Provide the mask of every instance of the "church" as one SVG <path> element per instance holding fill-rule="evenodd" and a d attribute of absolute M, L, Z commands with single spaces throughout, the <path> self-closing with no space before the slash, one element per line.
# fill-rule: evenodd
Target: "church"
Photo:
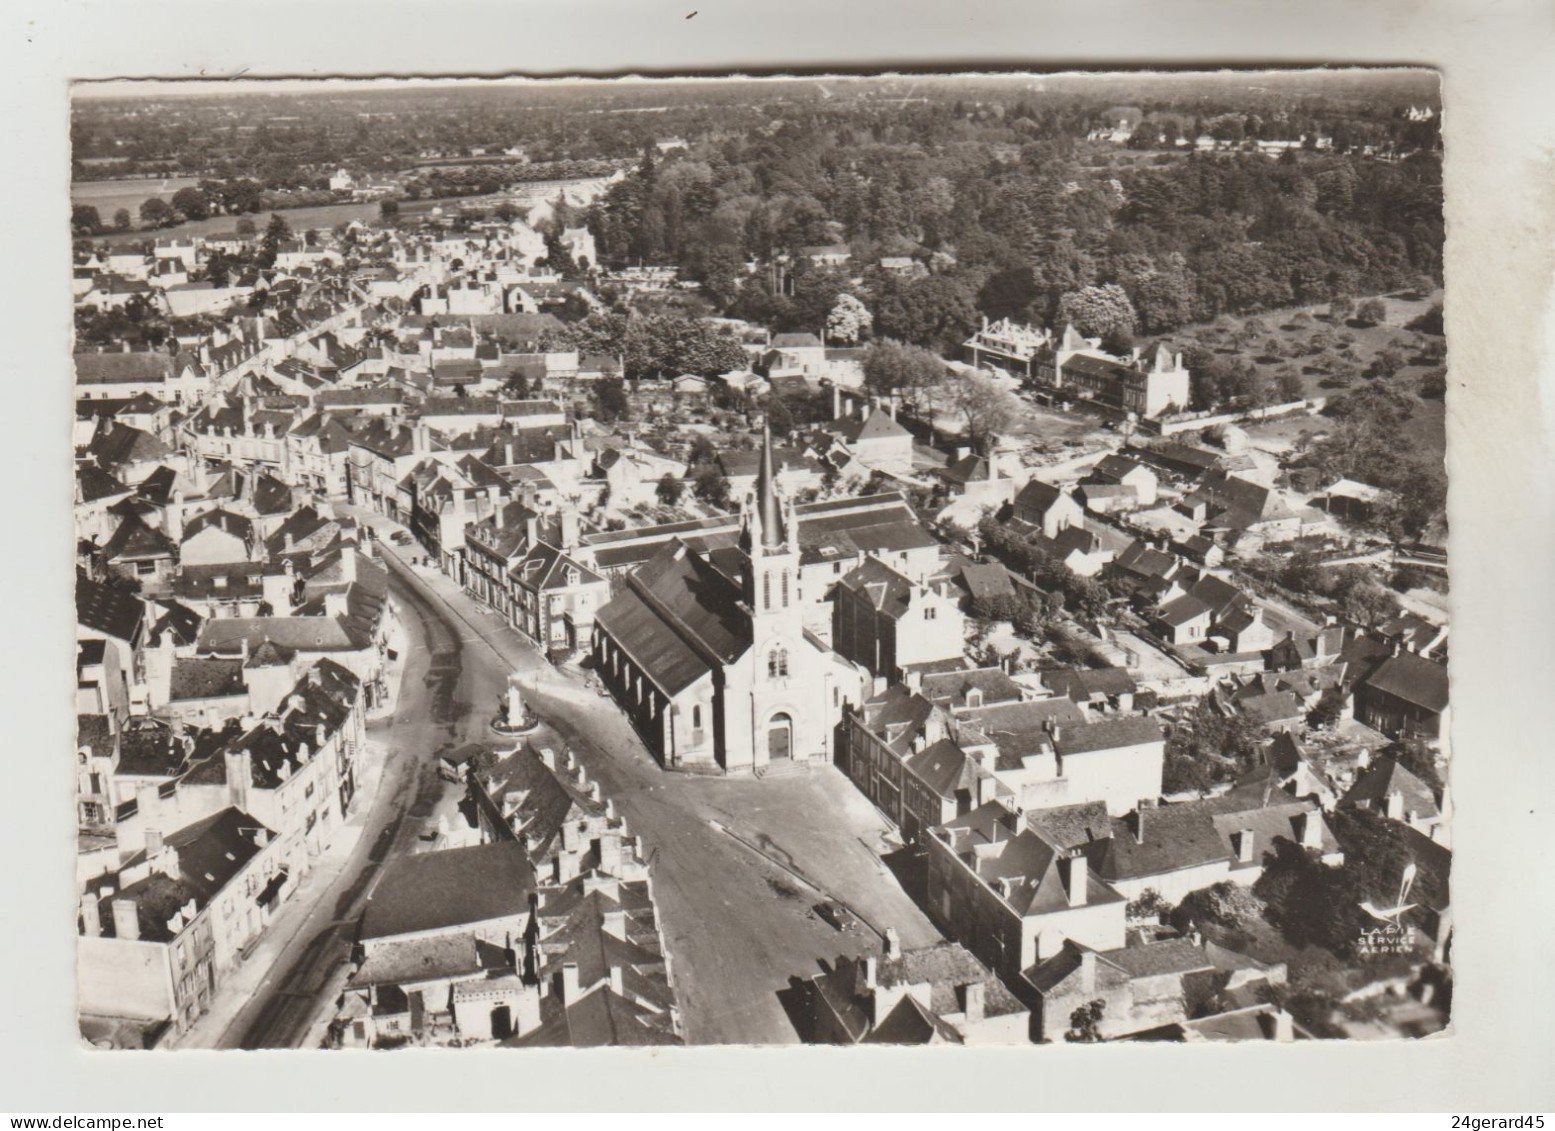
<path fill-rule="evenodd" d="M 869 693 L 869 673 L 833 652 L 806 624 L 798 517 L 778 492 L 770 434 L 765 432 L 755 494 L 743 502 L 737 543 L 698 551 L 676 537 L 627 577 L 623 587 L 596 615 L 592 652 L 595 669 L 665 768 L 750 773 L 777 763 L 832 760 L 835 728 L 845 703 L 859 704 Z"/>

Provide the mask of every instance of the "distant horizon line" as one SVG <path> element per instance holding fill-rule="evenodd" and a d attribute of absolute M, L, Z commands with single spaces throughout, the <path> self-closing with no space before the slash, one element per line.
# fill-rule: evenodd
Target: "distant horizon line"
<path fill-rule="evenodd" d="M 233 96 L 326 93 L 373 90 L 386 92 L 444 87 L 489 88 L 555 87 L 601 85 L 642 86 L 682 84 L 735 83 L 876 82 L 894 79 L 917 80 L 1101 81 L 1134 76 L 1146 81 L 1217 80 L 1265 75 L 1275 78 L 1315 77 L 1352 78 L 1358 77 L 1393 78 L 1415 75 L 1438 80 L 1428 97 L 1440 96 L 1440 72 L 1428 66 L 1393 64 L 1331 66 L 1316 64 L 1272 68 L 1264 66 L 1153 69 L 1147 64 L 1101 70 L 1067 69 L 1055 71 L 1003 69 L 991 64 L 987 69 L 941 70 L 891 69 L 867 73 L 838 70 L 703 73 L 659 74 L 630 71 L 602 74 L 579 72 L 563 75 L 478 75 L 250 76 L 242 72 L 230 77 L 189 76 L 82 78 L 70 80 L 71 99 L 103 101 L 141 97 L 194 97 L 217 94 Z"/>

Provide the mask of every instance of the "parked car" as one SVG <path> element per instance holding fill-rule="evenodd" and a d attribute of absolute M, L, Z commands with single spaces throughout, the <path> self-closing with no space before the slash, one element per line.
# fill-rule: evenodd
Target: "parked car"
<path fill-rule="evenodd" d="M 815 905 L 813 909 L 820 918 L 839 932 L 846 932 L 858 929 L 860 924 L 856 916 L 839 902 L 828 900 Z"/>

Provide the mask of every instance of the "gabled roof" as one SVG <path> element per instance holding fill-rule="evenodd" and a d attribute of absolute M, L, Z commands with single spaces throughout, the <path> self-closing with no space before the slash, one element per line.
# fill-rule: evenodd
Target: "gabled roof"
<path fill-rule="evenodd" d="M 887 412 L 876 410 L 863 417 L 858 413 L 851 414 L 827 424 L 827 429 L 841 437 L 847 444 L 856 444 L 863 441 L 906 437 L 910 439 L 911 433 Z"/>
<path fill-rule="evenodd" d="M 535 888 L 535 874 L 523 846 L 510 840 L 496 843 L 395 857 L 385 867 L 363 913 L 360 934 L 363 941 L 420 933 L 447 931 L 488 921 L 527 914 L 530 894 Z"/>
<path fill-rule="evenodd" d="M 1016 512 L 1030 511 L 1044 514 L 1065 496 L 1063 491 L 1058 487 L 1033 478 L 1021 490 L 1014 500 L 1014 505 Z"/>
<path fill-rule="evenodd" d="M 1420 778 L 1392 757 L 1382 756 L 1363 772 L 1343 798 L 1343 803 L 1349 805 L 1370 803 L 1386 814 L 1388 799 L 1395 792 L 1402 794 L 1405 814 L 1411 819 L 1432 818 L 1441 814 L 1433 791 Z"/>
<path fill-rule="evenodd" d="M 177 549 L 169 538 L 159 530 L 149 526 L 136 514 L 130 513 L 122 519 L 103 549 L 104 561 L 127 561 L 174 557 Z"/>
<path fill-rule="evenodd" d="M 931 702 L 955 708 L 967 707 L 969 694 L 976 691 L 980 706 L 1020 700 L 1023 696 L 1021 686 L 1000 668 L 981 668 L 954 671 L 927 673 L 922 676 L 921 694 Z"/>
<path fill-rule="evenodd" d="M 876 610 L 898 620 L 908 611 L 914 588 L 911 580 L 874 557 L 867 557 L 862 563 L 839 579 L 838 586 L 862 597 Z"/>
<path fill-rule="evenodd" d="M 102 499 L 131 493 L 132 489 L 95 464 L 88 463 L 77 466 L 77 478 L 83 503 L 91 503 Z"/>
<path fill-rule="evenodd" d="M 597 612 L 596 623 L 608 632 L 664 694 L 672 697 L 711 670 L 714 664 L 728 664 L 750 648 L 750 620 L 741 608 L 742 596 L 739 589 L 705 559 L 675 539 L 628 579 L 627 587 Z"/>
<path fill-rule="evenodd" d="M 1385 659 L 1363 682 L 1363 686 L 1385 693 L 1426 711 L 1440 714 L 1448 705 L 1448 674 L 1445 666 L 1411 653 L 1403 652 Z"/>
<path fill-rule="evenodd" d="M 117 421 L 104 422 L 88 445 L 87 451 L 106 470 L 132 463 L 142 463 L 161 460 L 171 453 L 167 445 L 148 432 Z"/>
<path fill-rule="evenodd" d="M 206 529 L 215 528 L 248 544 L 253 544 L 255 535 L 252 521 L 245 516 L 222 508 L 216 508 L 198 516 L 187 523 L 184 530 L 182 541 L 186 544 Z"/>

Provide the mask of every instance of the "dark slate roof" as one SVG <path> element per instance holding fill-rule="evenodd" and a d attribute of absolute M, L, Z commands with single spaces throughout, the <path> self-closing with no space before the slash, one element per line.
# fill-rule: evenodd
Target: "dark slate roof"
<path fill-rule="evenodd" d="M 741 592 L 703 557 L 693 552 L 676 539 L 628 579 L 628 587 L 600 609 L 595 620 L 667 696 L 673 696 L 711 670 L 714 664 L 727 664 L 742 655 L 750 646 L 750 622 L 740 608 Z"/>
<path fill-rule="evenodd" d="M 88 503 L 116 495 L 129 493 L 131 489 L 95 464 L 83 464 L 78 468 L 77 475 L 83 502 Z"/>
<path fill-rule="evenodd" d="M 1056 694 L 1063 695 L 1077 702 L 1087 702 L 1096 696 L 1117 696 L 1135 693 L 1137 685 L 1127 669 L 1117 668 L 1098 669 L 1059 669 L 1041 673 L 1042 683 Z"/>
<path fill-rule="evenodd" d="M 130 513 L 123 518 L 104 547 L 103 552 L 105 560 L 111 561 L 164 557 L 171 558 L 176 554 L 176 548 L 170 539 L 159 530 L 149 526 L 138 514 Z"/>
<path fill-rule="evenodd" d="M 78 625 L 114 638 L 128 641 L 132 640 L 139 629 L 145 616 L 144 602 L 136 595 L 124 589 L 96 581 L 77 571 L 76 604 Z"/>
<path fill-rule="evenodd" d="M 82 383 L 130 383 L 167 380 L 174 375 L 174 357 L 166 351 L 109 352 L 79 352 L 73 357 L 78 381 Z"/>
<path fill-rule="evenodd" d="M 872 440 L 912 436 L 909 432 L 886 411 L 871 411 L 866 418 L 862 418 L 856 412 L 834 421 L 826 427 L 849 444 Z"/>
<path fill-rule="evenodd" d="M 1160 725 L 1154 718 L 1144 715 L 1132 715 L 1064 725 L 1060 728 L 1055 745 L 1059 753 L 1065 756 L 1163 741 L 1164 734 Z"/>
<path fill-rule="evenodd" d="M 924 697 L 935 703 L 958 708 L 966 706 L 968 693 L 975 690 L 981 693 L 982 705 L 1016 701 L 1022 698 L 1022 688 L 1000 668 L 981 668 L 926 674 L 922 677 L 921 690 Z"/>
<path fill-rule="evenodd" d="M 179 657 L 174 660 L 171 674 L 169 698 L 175 702 L 246 695 L 242 661 L 217 658 Z"/>
<path fill-rule="evenodd" d="M 447 931 L 468 925 L 527 914 L 530 894 L 535 890 L 535 876 L 528 857 L 520 843 L 504 842 L 398 857 L 387 863 L 363 913 L 360 937 L 367 940 L 424 932 Z"/>
<path fill-rule="evenodd" d="M 959 789 L 970 789 L 978 776 L 976 762 L 950 739 L 943 739 L 908 757 L 906 768 L 933 793 L 942 798 L 953 799 Z"/>
<path fill-rule="evenodd" d="M 1438 816 L 1440 811 L 1432 790 L 1416 775 L 1391 757 L 1384 756 L 1379 758 L 1361 774 L 1343 799 L 1343 804 L 1373 803 L 1385 812 L 1388 797 L 1395 791 L 1402 793 L 1405 813 L 1415 818 Z"/>
<path fill-rule="evenodd" d="M 875 557 L 869 557 L 839 580 L 837 585 L 861 596 L 876 610 L 894 619 L 900 619 L 908 610 L 913 589 L 913 582 Z"/>
<path fill-rule="evenodd" d="M 1407 652 L 1385 659 L 1364 682 L 1366 686 L 1385 693 L 1428 711 L 1438 713 L 1446 709 L 1448 702 L 1448 674 L 1445 666 Z"/>
<path fill-rule="evenodd" d="M 217 508 L 200 515 L 188 522 L 184 529 L 182 541 L 187 542 L 206 529 L 214 527 L 247 543 L 251 543 L 254 538 L 253 522 L 245 516 L 221 508 Z"/>
<path fill-rule="evenodd" d="M 1107 839 L 1112 836 L 1112 824 L 1104 804 L 1100 800 L 1027 811 L 1025 815 L 1026 826 L 1048 843 L 1061 850 L 1070 850 Z"/>

